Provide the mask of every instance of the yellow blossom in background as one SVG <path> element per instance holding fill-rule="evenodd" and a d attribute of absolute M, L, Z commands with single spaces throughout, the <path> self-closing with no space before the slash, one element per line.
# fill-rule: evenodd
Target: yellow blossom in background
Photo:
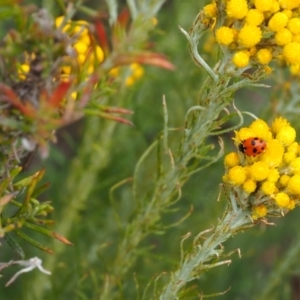
<path fill-rule="evenodd" d="M 280 61 L 284 61 L 288 64 L 294 67 L 290 68 L 295 75 L 300 75 L 299 67 L 300 63 L 300 32 L 300 0 L 227 0 L 225 10 L 218 10 L 221 14 L 221 22 L 217 22 L 218 14 L 215 13 L 215 2 L 207 5 L 204 9 L 204 14 L 209 18 L 214 18 L 215 42 L 223 46 L 222 51 L 230 63 L 237 68 L 245 68 L 249 67 L 254 63 L 256 64 L 267 65 L 275 59 Z"/>
<path fill-rule="evenodd" d="M 235 132 L 234 142 L 237 146 L 245 140 L 253 138 L 254 143 L 247 143 L 247 147 L 258 147 L 261 145 L 255 142 L 254 138 L 263 139 L 266 145 L 265 151 L 257 155 L 252 150 L 241 152 L 232 152 L 225 156 L 225 174 L 223 177 L 224 182 L 228 187 L 233 186 L 235 195 L 243 195 L 247 194 L 248 198 L 243 196 L 240 201 L 244 202 L 243 205 L 251 207 L 251 214 L 253 219 L 256 220 L 268 215 L 279 215 L 293 209 L 295 206 L 300 204 L 300 147 L 298 142 L 296 142 L 296 131 L 285 118 L 279 117 L 273 121 L 270 127 L 265 121 L 258 119 L 252 122 L 249 127 L 244 127 Z M 239 154 L 239 159 L 235 156 Z"/>

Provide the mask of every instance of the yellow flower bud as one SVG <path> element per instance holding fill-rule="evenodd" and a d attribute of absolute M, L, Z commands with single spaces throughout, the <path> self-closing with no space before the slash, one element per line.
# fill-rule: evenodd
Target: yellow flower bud
<path fill-rule="evenodd" d="M 250 179 L 248 179 L 244 182 L 243 186 L 243 190 L 247 193 L 249 194 L 255 191 L 257 186 L 255 181 Z"/>
<path fill-rule="evenodd" d="M 257 181 L 261 181 L 267 178 L 269 174 L 269 168 L 268 164 L 262 161 L 257 161 L 259 162 L 256 162 L 250 166 L 249 174 L 253 180 Z"/>
<path fill-rule="evenodd" d="M 295 175 L 291 177 L 289 181 L 287 186 L 287 190 L 290 194 L 295 195 L 296 195 L 300 194 L 300 175 Z"/>
<path fill-rule="evenodd" d="M 281 176 L 279 180 L 279 182 L 282 187 L 286 187 L 287 186 L 290 179 L 290 176 L 289 176 L 285 174 Z"/>
<path fill-rule="evenodd" d="M 273 182 L 277 182 L 280 176 L 278 169 L 270 169 L 269 174 L 267 178 L 268 181 Z"/>
<path fill-rule="evenodd" d="M 290 125 L 290 123 L 285 119 L 281 117 L 279 117 L 275 119 L 272 124 L 271 128 L 274 134 L 276 134 L 280 131 L 282 127 L 284 127 L 288 125 Z"/>
<path fill-rule="evenodd" d="M 243 68 L 247 66 L 249 63 L 249 53 L 246 51 L 237 51 L 233 56 L 232 61 L 236 67 L 237 66 L 239 68 Z"/>
<path fill-rule="evenodd" d="M 293 18 L 288 21 L 287 27 L 291 32 L 291 33 L 295 34 L 299 34 L 300 32 L 300 19 L 298 18 Z"/>
<path fill-rule="evenodd" d="M 242 19 L 243 18 L 247 15 L 248 9 L 247 1 L 245 0 L 229 0 L 228 2 L 227 0 L 226 11 L 228 16 L 232 18 L 238 19 Z"/>
<path fill-rule="evenodd" d="M 250 48 L 254 46 L 260 42 L 262 35 L 261 29 L 259 27 L 252 25 L 244 25 L 244 27 L 242 27 L 238 35 L 238 41 L 239 45 L 245 48 Z"/>
<path fill-rule="evenodd" d="M 271 30 L 276 32 L 281 30 L 282 29 L 286 26 L 288 21 L 288 18 L 284 13 L 280 12 L 276 12 L 269 21 L 268 25 L 270 29 Z"/>
<path fill-rule="evenodd" d="M 300 64 L 300 54 L 299 56 L 300 50 L 300 43 L 298 42 L 291 42 L 287 44 L 286 44 L 283 49 L 283 57 L 287 63 L 292 64 Z"/>
<path fill-rule="evenodd" d="M 284 148 L 281 143 L 277 140 L 275 139 L 271 139 L 273 140 L 268 141 L 267 147 L 265 152 L 260 155 L 260 159 L 265 162 L 271 167 L 277 167 L 281 163 L 283 158 Z"/>
<path fill-rule="evenodd" d="M 289 204 L 290 200 L 289 196 L 285 193 L 283 192 L 279 192 L 281 193 L 276 194 L 275 199 L 275 201 L 278 206 L 282 208 L 286 208 Z"/>
<path fill-rule="evenodd" d="M 239 165 L 240 161 L 240 160 L 239 156 L 237 152 L 232 152 L 230 153 L 225 156 L 224 163 L 226 167 L 231 168 L 235 166 Z"/>
<path fill-rule="evenodd" d="M 265 216 L 266 216 L 267 212 L 267 207 L 265 205 L 261 204 L 262 205 L 255 206 L 253 209 L 252 214 L 252 218 L 255 220 L 259 219 Z"/>
<path fill-rule="evenodd" d="M 296 142 L 294 142 L 288 146 L 287 149 L 288 152 L 292 152 L 296 154 L 298 153 L 298 143 Z"/>
<path fill-rule="evenodd" d="M 274 193 L 276 188 L 275 184 L 274 182 L 266 181 L 262 184 L 261 189 L 261 191 L 266 195 L 270 195 Z"/>
<path fill-rule="evenodd" d="M 228 178 L 230 183 L 234 185 L 238 186 L 242 184 L 243 184 L 246 179 L 246 171 L 243 167 L 239 166 L 232 167 L 234 168 L 229 169 L 228 174 Z"/>
<path fill-rule="evenodd" d="M 216 7 L 216 3 L 212 3 L 210 4 L 209 4 L 205 6 L 204 6 L 203 10 L 206 17 L 211 18 L 216 17 L 217 11 Z"/>
<path fill-rule="evenodd" d="M 262 64 L 268 64 L 272 59 L 272 53 L 269 49 L 263 48 L 259 50 L 256 54 L 258 62 L 260 62 Z"/>
<path fill-rule="evenodd" d="M 234 32 L 231 28 L 224 26 L 222 26 L 216 30 L 216 40 L 219 44 L 228 45 L 232 43 L 234 39 Z"/>
<path fill-rule="evenodd" d="M 277 45 L 282 46 L 287 44 L 291 42 L 292 40 L 293 35 L 292 35 L 291 31 L 285 28 L 284 28 L 280 30 L 275 34 L 275 40 Z"/>
<path fill-rule="evenodd" d="M 268 124 L 264 121 L 260 119 L 256 119 L 258 120 L 253 121 L 249 127 L 255 134 L 253 137 L 258 137 L 266 141 L 270 140 L 272 137 Z"/>
<path fill-rule="evenodd" d="M 292 173 L 296 174 L 300 174 L 300 157 L 298 157 L 296 158 L 290 162 L 289 166 Z"/>
<path fill-rule="evenodd" d="M 273 0 L 254 0 L 254 4 L 256 8 L 262 12 L 265 12 L 271 10 L 271 9 L 273 5 Z"/>
<path fill-rule="evenodd" d="M 257 26 L 261 24 L 264 20 L 264 15 L 261 10 L 255 9 L 250 9 L 247 14 L 246 18 L 246 22 L 247 24 Z"/>
<path fill-rule="evenodd" d="M 296 136 L 296 132 L 294 128 L 290 126 L 287 125 L 287 126 L 282 127 L 279 131 L 276 136 L 276 139 L 281 142 L 284 147 L 288 146 L 295 141 Z"/>
<path fill-rule="evenodd" d="M 289 152 L 289 151 L 285 153 L 284 152 L 283 160 L 285 164 L 289 164 L 296 158 L 296 154 L 293 152 Z"/>

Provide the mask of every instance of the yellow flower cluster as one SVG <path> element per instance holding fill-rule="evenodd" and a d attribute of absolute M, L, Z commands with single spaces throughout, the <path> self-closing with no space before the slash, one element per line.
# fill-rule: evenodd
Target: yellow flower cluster
<path fill-rule="evenodd" d="M 104 59 L 104 55 L 103 50 L 99 46 L 94 44 L 91 35 L 89 31 L 89 23 L 82 20 L 76 21 L 69 21 L 63 26 L 62 31 L 68 34 L 68 35 L 72 40 L 72 47 L 76 54 L 77 63 L 80 69 L 86 68 L 87 74 L 93 73 L 95 65 L 100 64 Z M 68 77 L 71 73 L 72 67 L 71 63 L 64 66 L 61 71 L 63 80 Z M 58 29 L 63 23 L 64 21 L 64 16 L 61 16 L 55 19 L 55 24 Z"/>
<path fill-rule="evenodd" d="M 73 21 L 69 21 L 64 24 L 64 16 L 56 17 L 55 24 L 56 28 L 60 28 L 63 33 L 67 34 L 71 41 L 70 48 L 66 49 L 69 55 L 65 57 L 60 70 L 60 80 L 65 81 L 69 80 L 69 76 L 74 72 L 73 68 L 86 72 L 86 76 L 92 74 L 97 66 L 104 61 L 104 53 L 100 46 L 95 43 L 89 29 L 89 23 L 83 20 Z M 125 84 L 129 86 L 142 77 L 144 73 L 143 67 L 140 64 L 132 63 L 126 72 L 125 80 Z M 26 79 L 26 75 L 29 71 L 30 60 L 34 59 L 35 54 L 29 55 L 25 54 L 25 62 L 21 64 L 18 73 L 21 80 Z M 114 78 L 120 75 L 120 67 L 111 70 L 109 74 L 112 78 Z M 76 93 L 72 94 L 75 98 Z"/>
<path fill-rule="evenodd" d="M 300 0 L 224 0 L 225 6 L 219 8 L 220 17 L 223 21 L 219 27 L 214 28 L 216 42 L 221 46 L 224 51 L 229 51 L 232 55 L 232 61 L 235 66 L 242 69 L 252 63 L 267 65 L 273 59 L 278 59 L 283 60 L 290 66 L 294 73 L 300 72 Z M 207 19 L 217 19 L 217 8 L 215 2 L 204 7 L 203 12 Z"/>
<path fill-rule="evenodd" d="M 266 149 L 260 154 L 255 156 L 251 149 L 229 153 L 225 158 L 224 162 L 225 168 L 225 174 L 223 178 L 224 183 L 235 191 L 240 196 L 242 204 L 251 210 L 253 219 L 258 219 L 268 215 L 279 215 L 293 209 L 296 205 L 300 204 L 300 144 L 295 141 L 296 137 L 296 132 L 286 119 L 280 117 L 275 119 L 270 127 L 264 121 L 259 119 L 254 121 L 249 127 L 245 127 L 235 132 L 234 142 L 238 149 L 240 149 L 239 145 L 248 141 L 247 148 L 256 147 L 249 142 L 256 137 L 262 140 L 266 143 Z"/>

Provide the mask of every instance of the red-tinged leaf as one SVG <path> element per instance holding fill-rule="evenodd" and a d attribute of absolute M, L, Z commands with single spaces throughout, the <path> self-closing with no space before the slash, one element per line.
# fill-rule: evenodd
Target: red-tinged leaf
<path fill-rule="evenodd" d="M 126 9 L 123 9 L 121 13 L 118 15 L 118 19 L 117 20 L 118 24 L 122 26 L 124 28 L 126 28 L 129 22 L 130 18 L 130 13 L 128 9 L 129 8 L 124 8 Z"/>
<path fill-rule="evenodd" d="M 132 115 L 133 113 L 133 111 L 125 108 L 119 107 L 101 107 L 101 110 L 108 113 L 119 114 L 128 115 Z"/>
<path fill-rule="evenodd" d="M 118 56 L 116 60 L 116 65 L 126 65 L 134 63 L 145 64 L 155 66 L 169 70 L 173 70 L 176 68 L 175 67 L 166 57 L 161 54 L 150 52 L 145 52 L 138 54 L 129 56 L 129 55 Z"/>
<path fill-rule="evenodd" d="M 69 81 L 67 82 L 61 82 L 57 87 L 53 93 L 48 100 L 48 104 L 53 107 L 58 107 L 65 96 L 71 85 L 71 82 Z"/>
<path fill-rule="evenodd" d="M 73 245 L 69 240 L 55 232 L 53 232 L 51 233 L 54 238 L 60 241 L 65 244 L 69 245 Z"/>
<path fill-rule="evenodd" d="M 108 56 L 109 52 L 109 46 L 107 37 L 105 28 L 103 24 L 100 20 L 96 20 L 94 26 L 95 24 L 95 28 L 99 43 L 99 44 L 102 49 L 104 53 L 104 57 Z"/>
<path fill-rule="evenodd" d="M 14 92 L 12 89 L 5 85 L 0 83 L 0 92 L 1 92 L 5 95 L 0 97 L 1 100 L 8 102 L 17 109 L 25 116 L 32 117 L 35 115 L 35 111 L 33 107 L 28 102 L 24 103 L 22 102 Z"/>

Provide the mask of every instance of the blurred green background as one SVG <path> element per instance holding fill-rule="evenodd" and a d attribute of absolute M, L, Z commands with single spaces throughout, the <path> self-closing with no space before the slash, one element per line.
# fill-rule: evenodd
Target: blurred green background
<path fill-rule="evenodd" d="M 102 284 L 101 280 L 107 271 L 107 267 L 113 258 L 120 236 L 114 217 L 109 198 L 110 188 L 122 180 L 132 176 L 137 161 L 150 144 L 154 141 L 163 127 L 162 98 L 165 94 L 168 108 L 170 127 L 183 127 L 186 110 L 197 103 L 197 94 L 206 74 L 194 64 L 190 57 L 186 40 L 179 30 L 178 25 L 186 29 L 190 27 L 197 13 L 205 5 L 204 1 L 189 1 L 171 0 L 166 2 L 157 16 L 158 22 L 157 29 L 152 36 L 156 51 L 165 54 L 176 66 L 176 70 L 172 72 L 152 67 L 145 67 L 145 76 L 136 84 L 123 93 L 125 107 L 134 111 L 132 118 L 133 127 L 117 124 L 112 140 L 109 159 L 106 166 L 98 175 L 97 182 L 86 204 L 82 207 L 70 234 L 67 238 L 73 242 L 73 247 L 64 246 L 63 254 L 55 258 L 55 270 L 50 278 L 36 270 L 22 275 L 9 288 L 4 288 L 4 284 L 19 268 L 13 267 L 4 270 L 0 288 L 0 300 L 100 299 Z M 202 290 L 204 294 L 219 293 L 231 288 L 222 298 L 228 300 L 258 299 L 264 289 L 270 284 L 272 275 L 276 274 L 277 267 L 284 263 L 290 250 L 294 248 L 297 254 L 293 262 L 280 276 L 271 295 L 267 299 L 300 299 L 300 264 L 297 246 L 300 238 L 299 231 L 300 210 L 296 209 L 284 218 L 273 220 L 277 226 L 261 224 L 232 238 L 224 244 L 228 252 L 240 248 L 242 258 L 237 253 L 230 257 L 233 261 L 231 265 L 218 267 L 209 271 L 200 279 L 191 283 L 188 287 L 199 291 L 199 296 L 190 299 L 198 299 Z M 142 255 L 123 282 L 124 295 L 119 299 L 136 299 L 135 276 L 142 292 L 148 282 L 163 272 L 171 272 L 177 268 L 180 258 L 180 241 L 182 236 L 190 231 L 194 236 L 201 231 L 215 226 L 222 214 L 226 205 L 226 200 L 217 201 L 223 171 L 223 162 L 219 162 L 194 175 L 183 188 L 182 200 L 175 205 L 176 211 L 163 216 L 161 222 L 166 225 L 176 222 L 193 207 L 191 216 L 178 226 L 167 228 L 163 234 L 153 234 L 144 241 L 141 246 Z M 45 199 L 51 199 L 55 209 L 53 216 L 57 225 L 64 216 L 59 212 L 71 201 L 64 196 L 64 188 L 72 159 L 76 157 L 85 127 L 86 119 L 59 130 L 58 135 L 58 143 L 52 144 L 49 158 L 43 162 L 36 155 L 26 172 L 31 172 L 46 167 L 46 181 L 51 181 L 51 186 L 44 195 Z M 247 110 L 268 120 L 274 116 L 268 113 L 270 90 L 262 89 L 240 91 L 235 97 L 235 104 L 241 110 Z M 116 207 L 123 221 L 130 217 L 133 207 L 130 184 L 126 184 L 114 191 Z M 0 262 L 17 259 L 3 240 L 1 248 Z M 38 256 L 44 260 L 47 255 L 20 241 L 28 258 Z M 55 1 L 26 1 L 26 3 L 34 3 L 41 7 L 46 6 L 56 15 L 60 14 Z M 230 134 L 222 137 L 225 143 L 225 154 L 234 148 Z M 85 5 L 99 9 L 105 9 L 105 3 L 101 1 L 86 1 Z M 213 65 L 216 61 L 215 52 L 203 56 Z M 111 122 L 102 120 L 99 125 L 99 141 L 103 133 L 101 129 Z M 58 242 L 39 236 L 34 236 L 47 245 Z M 40 299 L 35 298 L 34 290 L 44 290 Z M 192 237 L 184 243 L 187 250 L 191 247 Z M 181 135 L 180 131 L 176 131 L 171 134 L 176 138 Z M 159 279 L 162 284 L 168 278 L 166 274 Z M 245 117 L 245 125 L 251 122 L 250 117 Z M 218 148 L 217 140 L 212 138 L 211 142 Z M 98 151 L 94 144 L 91 151 Z M 39 285 L 34 284 L 39 276 Z M 141 178 L 144 182 L 150 178 Z"/>

